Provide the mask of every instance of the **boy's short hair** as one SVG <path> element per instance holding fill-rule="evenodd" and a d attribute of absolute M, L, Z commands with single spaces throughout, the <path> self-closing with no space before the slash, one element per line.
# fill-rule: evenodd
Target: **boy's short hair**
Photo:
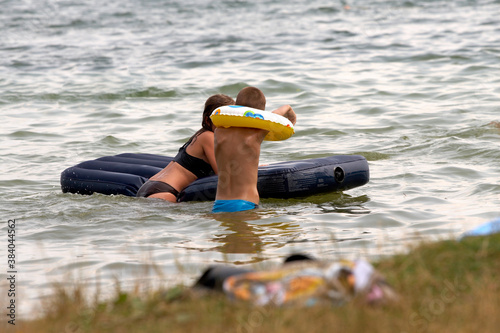
<path fill-rule="evenodd" d="M 246 87 L 241 90 L 238 94 L 236 100 L 236 105 L 251 107 L 256 109 L 265 110 L 266 100 L 265 96 L 261 90 L 255 87 Z"/>

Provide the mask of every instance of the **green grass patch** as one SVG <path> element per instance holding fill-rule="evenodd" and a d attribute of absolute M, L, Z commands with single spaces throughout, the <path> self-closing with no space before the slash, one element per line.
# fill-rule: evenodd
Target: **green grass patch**
<path fill-rule="evenodd" d="M 495 332 L 500 326 L 498 311 L 500 307 L 500 234 L 491 236 L 468 238 L 459 242 L 452 240 L 418 245 L 407 253 L 384 259 L 374 264 L 400 296 L 398 301 L 384 306 L 368 306 L 355 301 L 340 307 L 330 306 L 300 307 L 257 307 L 249 304 L 229 301 L 224 295 L 208 293 L 203 295 L 196 294 L 187 287 L 178 287 L 146 293 L 117 291 L 111 300 L 100 300 L 88 301 L 84 296 L 85 288 L 76 286 L 70 291 L 60 288 L 48 304 L 44 305 L 46 312 L 40 319 L 19 322 L 16 326 L 17 331 L 29 333 L 60 332 L 116 332 L 271 332 Z"/>

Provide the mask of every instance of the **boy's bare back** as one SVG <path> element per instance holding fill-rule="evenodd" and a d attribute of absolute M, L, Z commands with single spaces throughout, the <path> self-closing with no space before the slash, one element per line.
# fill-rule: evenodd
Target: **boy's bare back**
<path fill-rule="evenodd" d="M 257 183 L 260 148 L 262 142 L 268 131 L 257 129 L 232 127 L 230 128 L 217 128 L 215 131 L 215 153 L 219 174 L 219 180 L 217 189 L 216 200 L 233 200 L 237 199 L 249 201 L 258 204 L 259 198 L 256 185 Z"/>

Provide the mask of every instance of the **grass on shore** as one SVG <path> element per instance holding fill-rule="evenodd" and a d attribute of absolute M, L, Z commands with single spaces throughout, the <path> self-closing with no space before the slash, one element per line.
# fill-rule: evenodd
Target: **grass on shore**
<path fill-rule="evenodd" d="M 497 332 L 500 324 L 500 234 L 484 237 L 472 237 L 459 242 L 453 240 L 422 244 L 412 249 L 408 254 L 396 255 L 374 264 L 399 294 L 401 299 L 395 304 L 377 307 L 362 305 L 358 302 L 352 302 L 341 307 L 325 306 L 303 308 L 293 307 L 255 307 L 248 304 L 228 301 L 223 295 L 194 296 L 186 287 L 178 287 L 145 295 L 117 291 L 113 299 L 107 301 L 97 300 L 90 304 L 85 301 L 84 288 L 75 287 L 72 291 L 59 290 L 49 305 L 46 314 L 40 319 L 16 323 L 16 332 L 37 333 L 52 332 L 71 333 L 104 332 L 124 333 L 137 332 L 329 332 Z"/>

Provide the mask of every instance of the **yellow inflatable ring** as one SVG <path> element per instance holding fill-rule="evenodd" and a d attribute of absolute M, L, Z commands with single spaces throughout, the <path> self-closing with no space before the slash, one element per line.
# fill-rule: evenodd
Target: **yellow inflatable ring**
<path fill-rule="evenodd" d="M 294 128 L 292 123 L 287 118 L 271 112 L 248 107 L 232 105 L 229 105 L 218 108 L 212 112 L 210 117 L 213 123 L 217 127 L 222 127 L 226 128 L 231 127 L 242 127 L 262 129 L 269 131 L 264 140 L 273 141 L 286 140 L 294 134 Z"/>

